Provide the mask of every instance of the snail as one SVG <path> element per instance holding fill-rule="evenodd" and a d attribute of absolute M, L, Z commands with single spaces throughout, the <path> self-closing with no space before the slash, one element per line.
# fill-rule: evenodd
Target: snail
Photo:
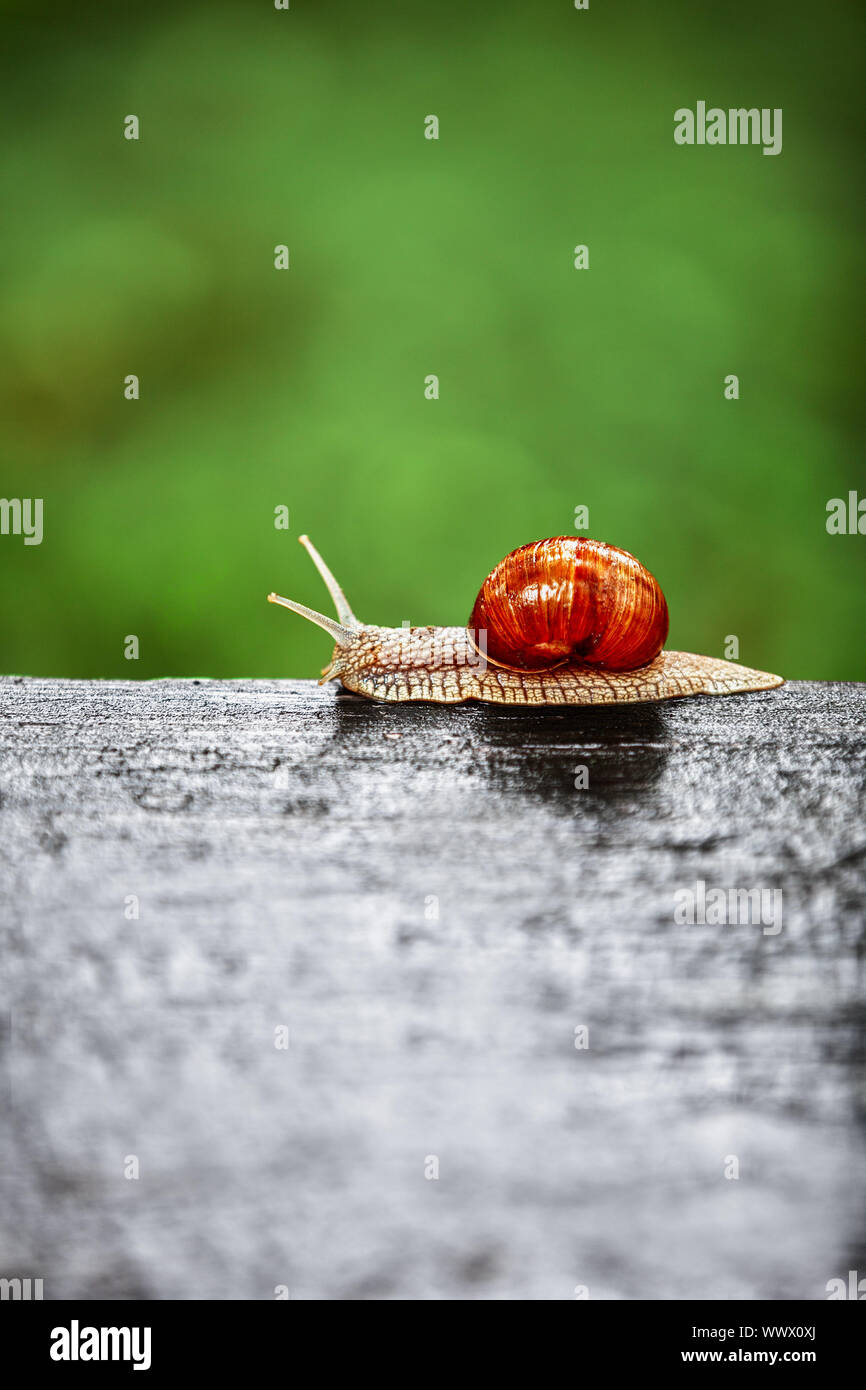
<path fill-rule="evenodd" d="M 455 703 L 471 700 L 516 705 L 585 705 L 647 702 L 699 694 L 729 694 L 766 690 L 783 684 L 781 677 L 706 656 L 663 650 L 668 631 L 668 609 L 662 590 L 653 575 L 629 553 L 603 542 L 577 537 L 555 537 L 522 546 L 505 557 L 484 580 L 466 627 L 385 628 L 363 624 L 356 618 L 339 584 L 307 536 L 299 537 L 323 578 L 336 609 L 337 621 L 273 592 L 267 598 L 318 625 L 333 637 L 337 646 L 319 684 L 337 677 L 347 690 L 381 701 Z"/>

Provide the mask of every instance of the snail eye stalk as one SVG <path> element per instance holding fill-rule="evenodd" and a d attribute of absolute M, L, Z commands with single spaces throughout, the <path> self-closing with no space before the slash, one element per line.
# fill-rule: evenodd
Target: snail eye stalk
<path fill-rule="evenodd" d="M 298 540 L 305 548 L 311 557 L 325 584 L 335 606 L 340 623 L 347 628 L 359 628 L 361 625 L 355 616 L 337 580 L 307 535 L 301 535 Z"/>
<path fill-rule="evenodd" d="M 268 601 L 285 607 L 317 625 L 330 634 L 338 645 L 345 647 L 350 645 L 362 626 L 354 614 L 337 580 L 307 535 L 302 535 L 298 539 L 310 555 L 327 588 L 336 608 L 339 622 L 334 620 L 306 606 L 273 593 L 268 595 Z"/>

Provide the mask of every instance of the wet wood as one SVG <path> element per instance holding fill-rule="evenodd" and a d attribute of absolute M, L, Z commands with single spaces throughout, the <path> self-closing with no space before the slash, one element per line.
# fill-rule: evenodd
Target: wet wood
<path fill-rule="evenodd" d="M 305 681 L 103 683 L 9 679 L 0 682 L 0 882 L 3 892 L 4 1123 L 0 1137 L 0 1275 L 44 1277 L 46 1297 L 269 1298 L 284 1284 L 295 1298 L 569 1298 L 583 1285 L 591 1298 L 826 1298 L 826 1282 L 866 1263 L 857 1223 L 862 1140 L 862 1011 L 866 686 L 795 683 L 759 694 L 596 709 L 381 705 Z M 675 913 L 701 891 L 766 889 L 782 893 L 779 923 L 687 924 Z"/>

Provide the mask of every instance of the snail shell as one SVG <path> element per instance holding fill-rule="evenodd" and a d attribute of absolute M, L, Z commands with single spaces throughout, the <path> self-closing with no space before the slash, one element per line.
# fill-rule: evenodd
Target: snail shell
<path fill-rule="evenodd" d="M 633 671 L 649 664 L 661 652 L 669 632 L 668 606 L 657 580 L 632 554 L 606 543 L 577 537 L 557 537 L 522 546 L 505 557 L 485 579 L 468 623 L 472 643 L 482 648 L 481 633 L 486 633 L 486 659 L 505 669 L 533 671 L 577 663 L 612 671 Z"/>

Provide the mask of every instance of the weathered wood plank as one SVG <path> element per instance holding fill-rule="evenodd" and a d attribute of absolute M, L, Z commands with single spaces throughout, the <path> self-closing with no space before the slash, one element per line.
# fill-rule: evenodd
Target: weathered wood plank
<path fill-rule="evenodd" d="M 7 1117 L 0 1141 L 0 1274 L 45 1277 L 47 1297 L 264 1297 L 285 1283 L 294 1297 L 569 1298 L 584 1284 L 592 1297 L 825 1297 L 826 1281 L 866 1261 L 857 1230 L 862 999 L 866 686 L 795 683 L 761 694 L 604 709 L 384 706 L 301 681 L 98 683 L 11 678 L 0 682 L 0 866 Z M 782 891 L 782 929 L 675 923 L 676 895 L 701 881 L 712 887 Z M 139 1181 L 123 1178 L 125 1156 L 140 1159 Z M 440 1179 L 425 1180 L 426 1156 L 439 1157 Z M 274 1047 L 278 1025 L 290 1030 L 289 1050 Z M 739 1180 L 724 1177 L 730 1154 L 739 1159 Z M 589 1028 L 589 1049 L 574 1047 L 578 1027 Z"/>

